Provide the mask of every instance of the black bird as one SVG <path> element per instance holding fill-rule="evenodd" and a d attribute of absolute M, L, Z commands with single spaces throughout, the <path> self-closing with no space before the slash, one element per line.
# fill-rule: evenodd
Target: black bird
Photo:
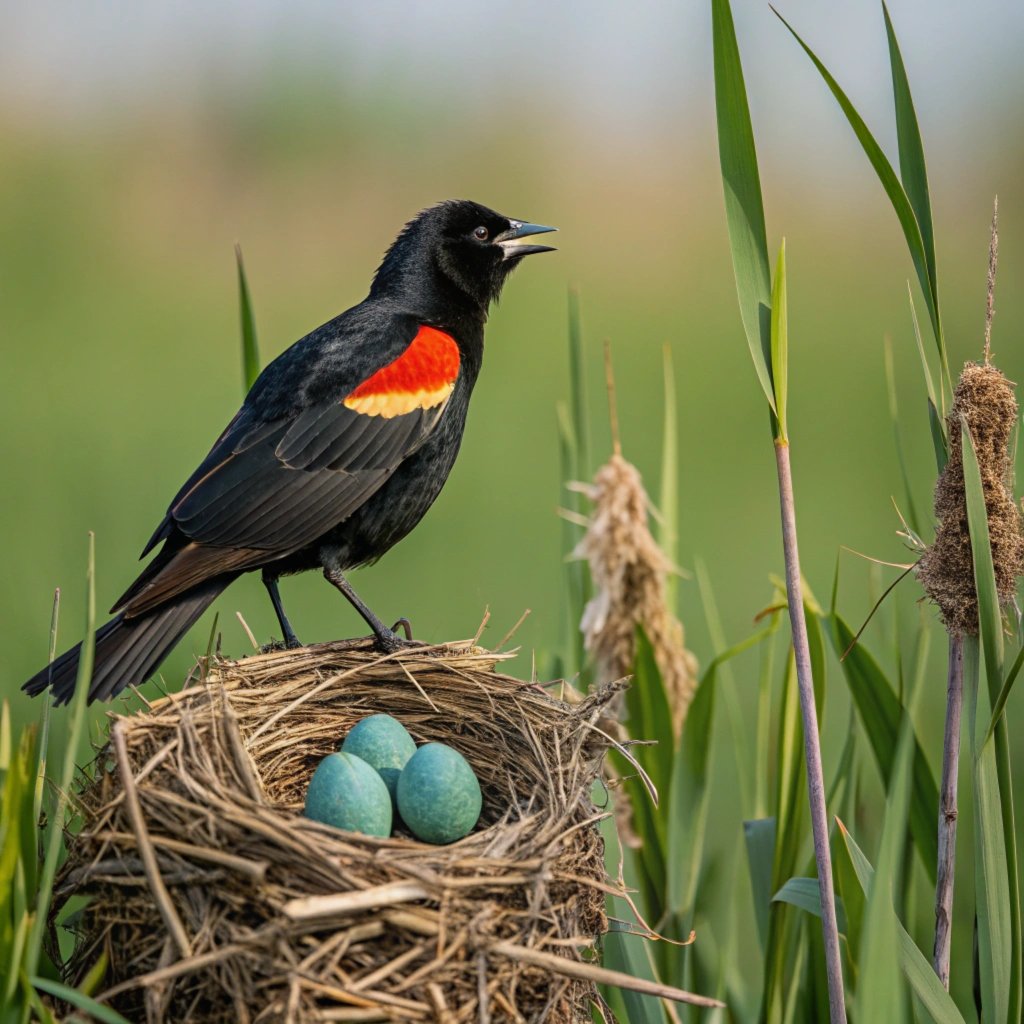
<path fill-rule="evenodd" d="M 531 238 L 554 229 L 509 218 L 471 201 L 447 201 L 425 210 L 407 224 L 385 255 L 366 299 L 298 341 L 265 368 L 208 455 L 180 489 L 141 556 L 163 546 L 111 611 L 116 616 L 97 631 L 90 701 L 110 699 L 130 684 L 142 684 L 221 591 L 243 573 L 260 569 L 288 647 L 300 646 L 279 599 L 278 578 L 284 575 L 318 568 L 363 616 L 383 651 L 398 650 L 405 642 L 359 599 L 342 573 L 378 559 L 416 525 L 439 494 L 460 448 L 470 396 L 481 367 L 486 316 L 509 274 L 526 255 L 551 250 Z M 22 688 L 34 696 L 51 687 L 56 704 L 69 701 L 74 691 L 80 644 L 32 677 Z"/>

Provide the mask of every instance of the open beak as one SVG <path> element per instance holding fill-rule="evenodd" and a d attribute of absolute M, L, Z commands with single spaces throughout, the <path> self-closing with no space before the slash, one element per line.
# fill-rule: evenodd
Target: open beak
<path fill-rule="evenodd" d="M 493 241 L 504 251 L 504 261 L 546 251 L 555 251 L 553 246 L 533 244 L 527 240 L 535 235 L 556 231 L 556 228 L 511 219 L 509 229 L 496 237 Z"/>

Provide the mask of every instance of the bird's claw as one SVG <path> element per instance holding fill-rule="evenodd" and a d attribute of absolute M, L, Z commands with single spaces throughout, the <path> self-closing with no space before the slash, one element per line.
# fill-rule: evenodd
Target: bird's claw
<path fill-rule="evenodd" d="M 260 647 L 259 653 L 263 654 L 285 650 L 294 650 L 302 647 L 303 645 L 299 639 L 294 635 L 283 640 L 272 639 L 270 642 Z"/>
<path fill-rule="evenodd" d="M 423 642 L 400 636 L 393 630 L 386 630 L 376 635 L 376 647 L 386 654 L 392 654 L 412 648 L 418 648 L 426 646 Z"/>
<path fill-rule="evenodd" d="M 400 626 L 401 627 L 407 641 L 412 641 L 413 639 L 412 629 L 410 620 L 406 617 L 401 617 L 391 626 L 391 631 L 396 634 Z"/>

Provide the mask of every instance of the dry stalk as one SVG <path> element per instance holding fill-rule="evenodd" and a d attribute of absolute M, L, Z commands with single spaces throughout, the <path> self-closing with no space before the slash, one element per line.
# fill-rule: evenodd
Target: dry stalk
<path fill-rule="evenodd" d="M 995 580 L 1000 603 L 1006 605 L 1013 601 L 1017 579 L 1024 569 L 1024 542 L 1021 513 L 1013 495 L 1013 468 L 1009 449 L 1018 411 L 1013 385 L 990 362 L 998 241 L 997 205 L 993 212 L 989 254 L 983 364 L 966 363 L 955 389 L 953 406 L 948 418 L 949 458 L 936 486 L 934 508 L 938 523 L 935 540 L 918 562 L 916 571 L 923 588 L 937 606 L 950 639 L 938 830 L 938 849 L 933 966 L 944 987 L 949 987 L 957 818 L 957 778 L 961 729 L 963 674 L 963 636 L 978 634 L 978 608 L 965 493 L 961 424 L 967 425 L 975 448 L 984 491 Z"/>

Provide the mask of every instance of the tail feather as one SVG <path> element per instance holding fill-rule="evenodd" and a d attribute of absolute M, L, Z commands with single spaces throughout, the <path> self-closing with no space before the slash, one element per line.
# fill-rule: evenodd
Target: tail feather
<path fill-rule="evenodd" d="M 213 579 L 146 615 L 128 618 L 120 614 L 97 630 L 95 637 L 95 658 L 88 698 L 89 702 L 111 699 L 129 685 L 141 685 L 153 674 L 173 647 L 228 584 L 234 579 L 234 574 Z M 81 643 L 66 652 L 26 682 L 22 689 L 34 697 L 50 687 L 56 704 L 68 703 L 74 692 L 81 649 Z"/>

